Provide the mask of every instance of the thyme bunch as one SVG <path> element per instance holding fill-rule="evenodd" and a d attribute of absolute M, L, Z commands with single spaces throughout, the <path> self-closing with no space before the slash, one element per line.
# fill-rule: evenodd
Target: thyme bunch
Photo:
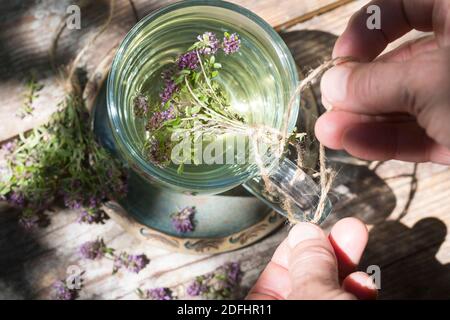
<path fill-rule="evenodd" d="M 56 201 L 61 200 L 67 208 L 79 210 L 78 222 L 101 223 L 108 217 L 100 208 L 103 201 L 110 197 L 117 197 L 124 193 L 126 189 L 125 177 L 121 167 L 96 141 L 94 135 L 89 126 L 89 116 L 82 99 L 79 95 L 71 93 L 67 95 L 47 124 L 36 128 L 25 134 L 21 134 L 12 149 L 7 156 L 7 175 L 2 177 L 0 184 L 0 196 L 7 200 L 10 204 L 22 210 L 20 221 L 27 229 L 46 222 L 46 218 L 43 213 Z"/>

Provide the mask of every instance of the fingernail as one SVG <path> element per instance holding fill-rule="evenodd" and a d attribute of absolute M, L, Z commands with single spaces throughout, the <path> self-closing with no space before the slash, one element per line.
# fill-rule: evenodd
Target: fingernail
<path fill-rule="evenodd" d="M 324 237 L 323 231 L 315 225 L 305 222 L 301 222 L 303 223 L 299 223 L 292 228 L 288 236 L 288 241 L 290 248 L 294 248 L 300 243 L 304 241 L 309 240 L 320 239 Z"/>
<path fill-rule="evenodd" d="M 342 65 L 334 67 L 326 72 L 323 76 L 321 82 L 321 92 L 324 99 L 330 104 L 337 103 L 345 101 L 347 94 L 347 84 L 351 69 L 347 66 Z"/>

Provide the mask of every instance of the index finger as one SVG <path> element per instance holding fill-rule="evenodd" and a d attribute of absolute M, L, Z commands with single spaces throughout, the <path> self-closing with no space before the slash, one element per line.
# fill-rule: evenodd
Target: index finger
<path fill-rule="evenodd" d="M 447 43 L 448 44 L 450 40 L 445 38 L 449 31 L 445 20 L 450 10 L 450 3 L 446 0 L 375 0 L 367 4 L 352 16 L 344 33 L 340 36 L 335 45 L 333 53 L 333 57 L 344 56 L 351 56 L 356 58 L 363 62 L 371 61 L 379 55 L 387 46 L 391 42 L 399 38 L 411 30 L 416 29 L 420 31 L 435 31 L 437 36 L 438 43 L 442 46 Z M 374 14 L 366 9 L 374 5 L 375 10 L 379 10 L 380 24 L 381 29 L 369 29 L 367 23 L 368 19 Z"/>

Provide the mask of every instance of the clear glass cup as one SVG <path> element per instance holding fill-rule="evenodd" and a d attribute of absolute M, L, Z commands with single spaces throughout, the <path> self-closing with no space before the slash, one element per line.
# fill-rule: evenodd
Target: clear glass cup
<path fill-rule="evenodd" d="M 121 44 L 114 59 L 107 83 L 107 109 L 115 143 L 120 155 L 134 171 L 153 184 L 179 192 L 194 194 L 205 193 L 214 194 L 224 192 L 241 184 L 281 214 L 286 215 L 285 211 L 273 196 L 267 195 L 258 175 L 258 169 L 253 163 L 214 165 L 186 168 L 182 174 L 178 174 L 175 166 L 161 168 L 148 161 L 142 151 L 145 137 L 144 123 L 133 117 L 132 100 L 136 92 L 141 91 L 157 93 L 160 88 L 154 85 L 162 70 L 195 41 L 197 35 L 209 31 L 214 32 L 219 35 L 226 31 L 239 33 L 242 42 L 239 53 L 229 56 L 218 80 L 230 95 L 231 104 L 251 115 L 251 122 L 281 129 L 289 101 L 298 83 L 298 76 L 294 60 L 289 50 L 279 35 L 262 19 L 246 9 L 231 3 L 220 1 L 191 0 L 177 3 L 161 9 L 142 19 L 127 35 Z M 298 177 L 298 169 L 289 159 L 283 159 L 279 165 L 272 168 L 270 174 L 270 180 L 281 190 L 289 195 L 297 219 L 310 221 L 318 200 L 318 188 L 312 179 L 305 174 L 301 181 L 293 184 L 289 178 Z M 299 97 L 289 117 L 289 131 L 294 128 L 298 114 Z M 319 223 L 330 213 L 331 205 L 328 201 Z"/>

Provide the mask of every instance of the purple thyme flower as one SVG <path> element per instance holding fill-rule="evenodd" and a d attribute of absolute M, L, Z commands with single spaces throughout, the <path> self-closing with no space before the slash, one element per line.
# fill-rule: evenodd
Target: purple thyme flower
<path fill-rule="evenodd" d="M 74 289 L 69 289 L 67 285 L 62 281 L 58 280 L 52 286 L 54 291 L 53 296 L 55 300 L 75 300 L 78 296 L 78 291 Z"/>
<path fill-rule="evenodd" d="M 169 79 L 165 81 L 165 86 L 163 90 L 160 94 L 161 101 L 162 105 L 163 105 L 169 101 L 172 97 L 175 91 L 176 92 L 178 90 L 178 86 L 176 85 L 172 79 Z"/>
<path fill-rule="evenodd" d="M 167 69 L 161 72 L 161 77 L 164 81 L 165 82 L 171 80 L 172 80 L 172 78 L 174 74 L 174 70 L 172 68 L 168 68 L 170 69 Z"/>
<path fill-rule="evenodd" d="M 22 227 L 26 230 L 29 231 L 35 228 L 39 225 L 40 218 L 36 215 L 31 215 L 33 216 L 23 216 L 19 219 L 19 223 L 21 227 Z"/>
<path fill-rule="evenodd" d="M 96 198 L 95 196 L 91 196 L 89 199 L 89 207 L 93 209 L 96 208 L 100 205 L 101 201 L 101 200 Z"/>
<path fill-rule="evenodd" d="M 162 168 L 165 167 L 166 164 L 170 162 L 171 149 L 171 145 L 169 143 L 161 144 L 160 143 L 157 139 L 153 138 L 152 138 L 149 146 L 147 155 L 149 160 L 155 165 Z"/>
<path fill-rule="evenodd" d="M 209 289 L 203 283 L 203 278 L 201 277 L 199 277 L 191 283 L 187 288 L 186 293 L 191 296 L 198 296 L 203 294 Z"/>
<path fill-rule="evenodd" d="M 230 282 L 234 284 L 238 283 L 240 279 L 241 272 L 240 265 L 238 262 L 232 262 L 225 265 L 225 267 L 227 271 L 227 277 L 229 281 Z"/>
<path fill-rule="evenodd" d="M 122 252 L 118 257 L 117 255 L 114 261 L 113 273 L 116 273 L 119 269 L 123 267 L 134 273 L 138 273 L 147 266 L 150 261 L 146 255 L 145 254 L 137 255 L 130 255 L 126 252 Z"/>
<path fill-rule="evenodd" d="M 201 42 L 202 48 L 198 51 L 202 54 L 208 55 L 213 54 L 215 54 L 218 50 L 220 46 L 220 43 L 215 33 L 210 32 L 206 32 L 202 35 L 200 35 L 196 38 Z"/>
<path fill-rule="evenodd" d="M 78 224 L 79 223 L 86 223 L 90 224 L 99 223 L 103 224 L 108 218 L 108 217 L 104 211 L 100 209 L 96 208 L 84 208 L 80 213 L 77 219 Z"/>
<path fill-rule="evenodd" d="M 240 49 L 240 45 L 241 41 L 236 33 L 234 33 L 230 35 L 229 34 L 225 34 L 223 41 L 223 49 L 226 55 L 231 54 L 236 52 Z"/>
<path fill-rule="evenodd" d="M 75 210 L 81 209 L 82 205 L 82 201 L 77 199 L 73 199 L 72 197 L 67 194 L 65 194 L 64 197 L 64 206 L 70 209 Z"/>
<path fill-rule="evenodd" d="M 162 287 L 158 288 L 156 288 L 147 290 L 147 297 L 153 300 L 173 300 L 173 297 L 172 290 L 168 288 Z"/>
<path fill-rule="evenodd" d="M 184 233 L 189 232 L 194 230 L 194 223 L 193 221 L 196 211 L 195 207 L 186 207 L 184 208 L 178 212 L 174 213 L 171 217 L 171 222 L 174 229 L 179 233 Z"/>
<path fill-rule="evenodd" d="M 86 223 L 91 224 L 95 222 L 95 218 L 94 215 L 90 214 L 89 210 L 83 209 L 80 213 L 77 219 L 77 222 L 80 223 Z"/>
<path fill-rule="evenodd" d="M 12 153 L 14 150 L 16 146 L 16 144 L 12 142 L 7 142 L 6 144 L 2 145 L 2 150 L 3 150 L 7 153 Z"/>
<path fill-rule="evenodd" d="M 198 66 L 199 61 L 198 56 L 196 51 L 190 51 L 186 53 L 181 55 L 178 59 L 178 67 L 180 70 L 185 69 L 189 69 L 193 70 L 197 68 Z"/>
<path fill-rule="evenodd" d="M 8 201 L 12 206 L 19 207 L 23 207 L 25 202 L 25 199 L 22 193 L 14 191 L 13 191 L 10 196 L 9 195 Z"/>
<path fill-rule="evenodd" d="M 104 256 L 108 249 L 105 244 L 103 240 L 101 238 L 94 241 L 90 241 L 86 242 L 80 247 L 79 251 L 82 258 L 92 260 L 96 260 L 100 259 Z"/>
<path fill-rule="evenodd" d="M 147 266 L 150 261 L 146 255 L 142 254 L 140 255 L 129 255 L 128 258 L 128 262 L 127 269 L 135 273 L 138 273 Z"/>
<path fill-rule="evenodd" d="M 145 96 L 141 94 L 138 94 L 134 99 L 133 101 L 134 109 L 135 114 L 138 115 L 142 116 L 146 114 L 148 110 L 148 98 Z"/>
<path fill-rule="evenodd" d="M 223 299 L 232 297 L 236 289 L 239 285 L 241 272 L 239 263 L 234 262 L 232 263 L 227 263 L 210 273 L 197 277 L 187 288 L 186 293 L 191 296 L 201 296 L 213 299 Z"/>
<path fill-rule="evenodd" d="M 159 112 L 155 112 L 150 119 L 148 123 L 148 128 L 151 129 L 156 129 L 160 127 L 164 122 L 175 118 L 175 114 L 173 106 L 170 106 L 167 110 Z"/>

